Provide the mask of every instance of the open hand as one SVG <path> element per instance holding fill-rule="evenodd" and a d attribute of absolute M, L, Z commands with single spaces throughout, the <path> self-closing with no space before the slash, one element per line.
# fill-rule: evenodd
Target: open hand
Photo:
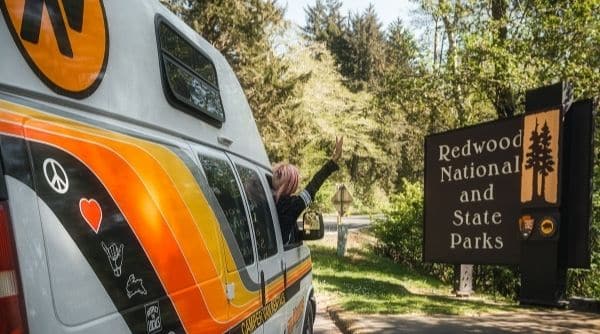
<path fill-rule="evenodd" d="M 339 139 L 336 135 L 336 142 L 334 148 L 333 155 L 332 153 L 331 160 L 332 160 L 337 163 L 340 158 L 342 154 L 343 148 L 343 136 L 339 137 Z"/>

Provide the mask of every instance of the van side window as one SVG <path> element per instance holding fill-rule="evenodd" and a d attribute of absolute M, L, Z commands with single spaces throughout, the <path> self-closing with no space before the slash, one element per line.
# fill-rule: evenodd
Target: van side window
<path fill-rule="evenodd" d="M 242 197 L 233 172 L 229 165 L 226 161 L 216 158 L 199 155 L 200 160 L 209 184 L 223 212 L 234 235 L 246 265 L 253 264 L 253 251 L 248 221 L 246 216 Z"/>
<path fill-rule="evenodd" d="M 220 95 L 215 67 L 209 59 L 196 49 L 174 30 L 162 21 L 158 27 L 160 55 L 163 77 L 163 86 L 168 90 L 169 96 L 176 106 L 182 107 L 186 110 L 191 108 L 195 114 L 200 113 L 220 123 L 224 122 L 225 116 Z"/>
<path fill-rule="evenodd" d="M 260 180 L 257 172 L 251 169 L 241 166 L 235 165 L 241 179 L 248 202 L 255 233 L 259 259 L 262 260 L 274 255 L 277 253 L 277 244 L 275 235 L 273 219 L 271 213 L 268 201 L 266 196 L 268 196 Z"/>

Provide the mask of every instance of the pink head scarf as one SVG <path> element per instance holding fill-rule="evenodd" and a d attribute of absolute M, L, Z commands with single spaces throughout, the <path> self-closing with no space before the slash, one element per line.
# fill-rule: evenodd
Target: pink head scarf
<path fill-rule="evenodd" d="M 297 167 L 291 164 L 285 163 L 278 163 L 273 168 L 273 178 L 278 180 L 278 187 L 275 191 L 275 200 L 278 201 L 282 196 L 286 196 L 292 194 L 297 190 L 299 179 L 299 171 Z"/>

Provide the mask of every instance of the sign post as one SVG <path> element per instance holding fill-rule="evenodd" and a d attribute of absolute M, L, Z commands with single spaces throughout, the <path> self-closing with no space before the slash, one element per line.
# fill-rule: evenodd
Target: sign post
<path fill-rule="evenodd" d="M 343 257 L 345 254 L 346 249 L 347 235 L 348 231 L 347 226 L 343 225 L 342 217 L 346 214 L 353 200 L 352 196 L 344 184 L 339 184 L 336 192 L 332 198 L 332 202 L 336 209 L 338 213 L 337 222 L 337 255 Z"/>

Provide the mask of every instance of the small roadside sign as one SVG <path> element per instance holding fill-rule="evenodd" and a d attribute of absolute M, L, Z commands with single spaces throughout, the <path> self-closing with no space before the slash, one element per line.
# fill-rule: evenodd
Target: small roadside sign
<path fill-rule="evenodd" d="M 337 211 L 339 216 L 343 216 L 348 210 L 353 201 L 352 196 L 344 184 L 340 184 L 337 191 L 334 195 L 331 200 Z"/>

